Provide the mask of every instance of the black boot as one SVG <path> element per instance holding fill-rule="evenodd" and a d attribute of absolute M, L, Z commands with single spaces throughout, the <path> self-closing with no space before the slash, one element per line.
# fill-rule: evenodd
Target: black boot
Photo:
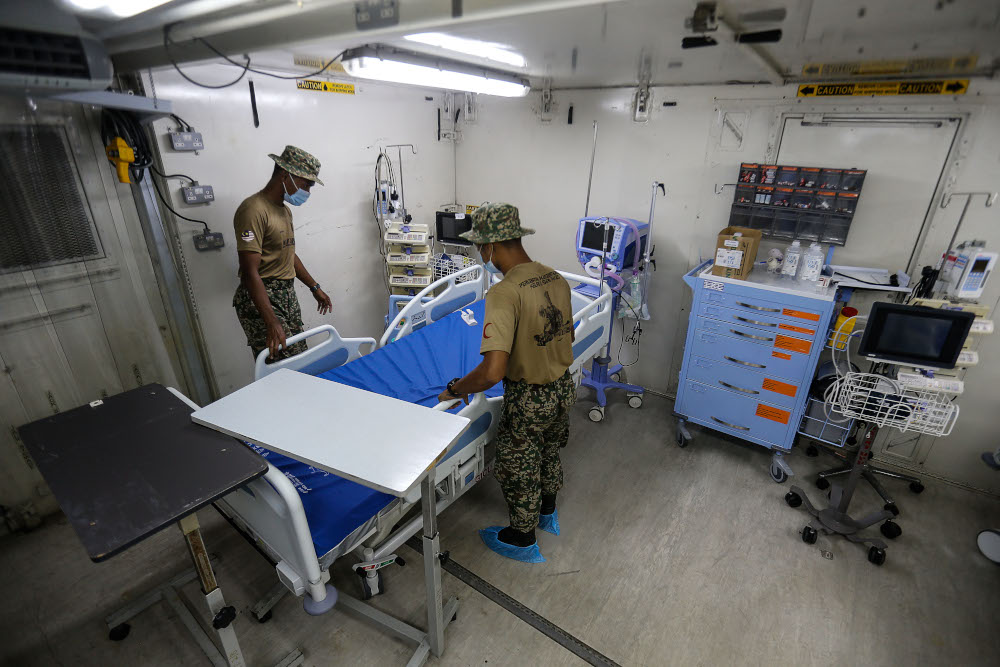
<path fill-rule="evenodd" d="M 536 540 L 534 528 L 528 532 L 517 531 L 511 527 L 506 527 L 499 532 L 497 536 L 500 541 L 506 544 L 519 547 L 527 547 L 535 544 Z"/>
<path fill-rule="evenodd" d="M 556 494 L 547 495 L 543 494 L 541 497 L 541 501 L 540 514 L 545 515 L 550 515 L 556 510 Z"/>

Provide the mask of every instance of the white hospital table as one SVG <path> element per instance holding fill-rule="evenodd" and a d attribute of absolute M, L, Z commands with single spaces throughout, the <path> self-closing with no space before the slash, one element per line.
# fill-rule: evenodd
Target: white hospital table
<path fill-rule="evenodd" d="M 444 649 L 444 627 L 457 614 L 458 599 L 442 604 L 439 534 L 436 525 L 434 478 L 429 474 L 469 425 L 469 419 L 284 369 L 263 378 L 192 414 L 194 422 L 254 443 L 368 487 L 400 497 L 422 483 L 423 554 L 429 628 L 424 632 L 343 594 L 337 599 L 343 606 L 371 620 L 401 638 L 418 644 L 409 665 L 422 665 L 430 652 L 439 657 Z"/>

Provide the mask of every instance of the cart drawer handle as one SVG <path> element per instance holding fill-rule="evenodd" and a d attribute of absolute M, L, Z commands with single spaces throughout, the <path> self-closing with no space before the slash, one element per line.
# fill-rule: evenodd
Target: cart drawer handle
<path fill-rule="evenodd" d="M 765 337 L 748 334 L 734 329 L 729 329 L 729 331 L 735 334 L 740 336 L 763 341 L 772 341 L 775 339 L 772 337 Z"/>
<path fill-rule="evenodd" d="M 759 326 L 776 327 L 779 325 L 776 323 L 772 323 L 753 320 L 739 316 L 733 316 L 736 320 Z"/>
<path fill-rule="evenodd" d="M 765 308 L 767 307 L 757 306 L 742 302 L 737 302 L 736 301 L 737 305 L 759 311 L 768 312 L 780 313 L 782 309 Z"/>
<path fill-rule="evenodd" d="M 742 388 L 732 385 L 721 380 L 718 380 L 719 384 L 727 388 L 741 392 L 749 394 L 759 394 L 760 391 L 749 389 Z"/>
<path fill-rule="evenodd" d="M 766 368 L 766 365 L 743 361 L 728 356 L 724 356 L 724 359 L 739 364 L 751 367 L 758 368 Z"/>
<path fill-rule="evenodd" d="M 748 427 L 736 425 L 722 420 L 712 416 L 711 419 L 718 423 L 726 426 L 732 428 L 745 431 L 749 431 L 752 430 Z"/>

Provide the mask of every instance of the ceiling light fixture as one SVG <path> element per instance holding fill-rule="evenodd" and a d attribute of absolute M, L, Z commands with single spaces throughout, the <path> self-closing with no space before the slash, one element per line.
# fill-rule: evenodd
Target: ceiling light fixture
<path fill-rule="evenodd" d="M 471 92 L 508 97 L 518 97 L 526 95 L 530 88 L 528 81 L 516 75 L 456 61 L 438 58 L 385 46 L 377 45 L 351 49 L 342 56 L 342 63 L 347 73 L 355 77 L 427 87 Z"/>
<path fill-rule="evenodd" d="M 126 18 L 149 10 L 164 4 L 170 0 L 67 0 L 70 4 L 82 11 L 106 11 L 118 18 Z"/>
<path fill-rule="evenodd" d="M 451 51 L 484 58 L 518 68 L 523 68 L 527 62 L 523 56 L 499 44 L 477 40 L 457 37 L 443 33 L 431 32 L 406 35 L 404 39 Z"/>

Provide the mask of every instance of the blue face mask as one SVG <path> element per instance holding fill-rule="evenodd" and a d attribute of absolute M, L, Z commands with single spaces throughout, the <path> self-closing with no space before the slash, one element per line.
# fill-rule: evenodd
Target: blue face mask
<path fill-rule="evenodd" d="M 300 188 L 295 184 L 294 177 L 293 179 L 289 173 L 293 185 L 296 189 L 295 193 L 289 194 L 283 180 L 282 182 L 284 193 L 284 201 L 294 206 L 299 206 L 305 203 L 308 199 L 310 194 L 309 191 Z"/>
<path fill-rule="evenodd" d="M 502 272 L 493 264 L 492 259 L 493 252 L 491 252 L 491 257 L 490 261 L 484 261 L 484 266 L 487 271 L 495 275 L 502 275 Z M 482 254 L 480 250 L 480 254 L 482 258 Z M 491 248 L 492 251 L 492 245 Z"/>

